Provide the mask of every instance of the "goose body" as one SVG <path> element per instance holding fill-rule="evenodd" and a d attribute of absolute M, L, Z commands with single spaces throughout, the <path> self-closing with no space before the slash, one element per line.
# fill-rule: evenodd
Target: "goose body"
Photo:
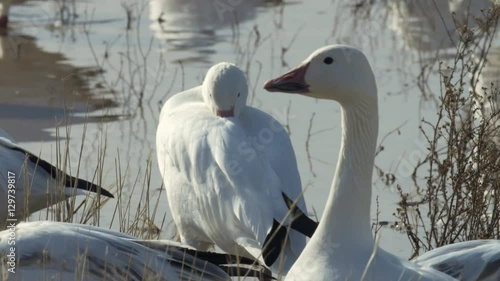
<path fill-rule="evenodd" d="M 377 91 L 374 75 L 367 59 L 362 52 L 350 46 L 334 45 L 319 49 L 309 56 L 300 66 L 286 74 L 265 83 L 265 90 L 276 92 L 296 93 L 316 98 L 334 100 L 340 103 L 342 120 L 342 139 L 339 157 L 331 189 L 323 215 L 315 233 L 296 262 L 290 270 L 285 280 L 316 280 L 321 281 L 342 280 L 376 280 L 380 281 L 401 280 L 456 280 L 452 277 L 431 268 L 424 267 L 402 259 L 379 248 L 373 238 L 370 225 L 371 184 L 378 130 L 378 114 Z"/>
<path fill-rule="evenodd" d="M 66 174 L 42 159 L 20 147 L 7 133 L 0 129 L 0 207 L 0 229 L 4 229 L 6 224 L 7 219 L 18 220 L 23 220 L 30 214 L 62 201 L 72 196 L 80 195 L 84 195 L 90 192 L 100 193 L 101 195 L 113 198 L 113 195 L 108 191 L 92 183 L 85 180 L 76 178 Z M 14 200 L 9 203 L 9 198 Z"/>
<path fill-rule="evenodd" d="M 427 252 L 412 260 L 421 266 L 430 267 L 443 272 L 459 280 L 466 281 L 489 281 L 500 280 L 500 240 L 475 240 L 452 244 L 440 247 Z"/>
<path fill-rule="evenodd" d="M 224 260 L 225 255 L 214 253 L 198 253 L 190 248 L 175 242 L 159 240 L 151 241 L 139 240 L 134 237 L 117 232 L 93 226 L 59 222 L 39 221 L 22 223 L 16 226 L 14 236 L 10 229 L 0 232 L 0 253 L 2 257 L 0 264 L 0 281 L 8 276 L 8 280 L 80 280 L 91 281 L 95 280 L 138 281 L 153 280 L 157 281 L 166 280 L 170 281 L 181 280 L 208 280 L 227 281 L 231 280 L 230 276 L 219 266 L 208 261 L 213 257 L 217 260 Z M 192 256 L 198 254 L 204 258 Z M 10 257 L 13 252 L 16 258 Z"/>
<path fill-rule="evenodd" d="M 221 63 L 212 67 L 205 78 L 203 85 L 177 94 L 167 101 L 161 112 L 156 141 L 159 166 L 164 182 L 173 218 L 177 226 L 182 242 L 201 250 L 216 246 L 229 253 L 255 259 L 281 272 L 286 272 L 305 246 L 305 236 L 296 231 L 290 220 L 290 205 L 284 197 L 295 201 L 301 213 L 306 211 L 295 155 L 288 134 L 281 124 L 268 114 L 246 105 L 248 90 L 245 76 L 239 68 L 229 63 Z M 295 225 L 297 229 L 313 232 L 316 224 L 302 216 L 303 222 Z M 277 258 L 285 239 L 284 254 Z M 266 251 L 262 251 L 264 244 L 270 244 Z M 287 235 L 287 227 L 292 228 Z"/>

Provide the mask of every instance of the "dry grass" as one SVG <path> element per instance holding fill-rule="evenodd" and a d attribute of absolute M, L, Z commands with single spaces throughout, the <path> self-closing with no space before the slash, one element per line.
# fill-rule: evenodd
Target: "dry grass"
<path fill-rule="evenodd" d="M 406 227 L 406 232 L 414 251 L 413 256 L 436 247 L 461 241 L 490 238 L 500 239 L 500 182 L 497 177 L 500 170 L 500 143 L 493 141 L 498 112 L 493 111 L 488 113 L 480 111 L 484 103 L 493 101 L 498 92 L 490 90 L 491 84 L 480 89 L 476 88 L 477 80 L 484 66 L 495 33 L 500 12 L 500 6 L 495 6 L 484 12 L 484 17 L 475 19 L 477 27 L 459 26 L 460 40 L 457 44 L 456 55 L 450 64 L 441 62 L 439 66 L 441 93 L 438 99 L 438 109 L 437 118 L 422 119 L 420 129 L 425 138 L 426 156 L 416 166 L 412 176 L 417 189 L 417 195 L 404 192 L 405 188 L 397 186 L 401 198 L 396 216 Z"/>
<path fill-rule="evenodd" d="M 115 195 L 114 199 L 90 193 L 86 196 L 72 197 L 62 202 L 56 204 L 34 215 L 30 219 L 79 223 L 116 229 L 121 232 L 145 239 L 159 239 L 160 231 L 164 226 L 165 215 L 162 219 L 160 226 L 154 225 L 162 192 L 157 196 L 152 196 L 152 190 L 158 189 L 151 187 L 152 159 L 148 159 L 144 171 L 132 172 L 128 169 L 122 170 L 123 161 L 118 157 L 115 161 L 115 183 L 110 186 L 103 186 Z M 71 175 L 72 165 L 77 165 L 75 177 L 81 177 L 79 173 L 82 163 L 85 142 L 86 128 L 84 126 L 82 140 L 71 140 L 71 127 L 65 127 L 65 139 L 61 136 L 59 127 L 56 131 L 56 159 L 52 164 L 62 171 Z M 101 186 L 105 180 L 105 156 L 108 149 L 107 141 L 104 136 L 100 141 L 97 153 L 98 160 L 94 167 L 84 167 L 88 170 L 94 170 L 92 178 L 86 179 Z M 101 208 L 106 204 L 114 204 L 112 218 L 107 222 L 101 222 Z M 77 162 L 71 162 L 73 151 L 70 151 L 70 141 L 82 142 L 80 149 Z M 57 178 L 58 189 L 62 194 L 58 196 L 63 198 L 64 190 L 64 178 Z M 128 186 L 124 179 L 133 173 L 135 180 L 132 186 Z M 138 200 L 133 200 L 129 193 L 135 194 L 139 196 Z M 27 194 L 23 200 L 28 200 Z M 24 211 L 29 214 L 29 209 Z"/>

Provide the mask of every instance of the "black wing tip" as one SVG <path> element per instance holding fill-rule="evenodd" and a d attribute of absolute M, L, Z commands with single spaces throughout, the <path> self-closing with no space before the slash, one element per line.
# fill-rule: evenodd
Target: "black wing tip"
<path fill-rule="evenodd" d="M 262 251 L 262 255 L 264 259 L 266 266 L 272 266 L 278 258 L 282 251 L 285 242 L 288 235 L 286 228 L 286 226 L 282 225 L 277 221 L 273 219 L 273 225 L 271 230 L 267 236 L 264 242 L 264 246 Z"/>
<path fill-rule="evenodd" d="M 113 194 L 107 190 L 101 187 L 99 187 L 100 194 L 103 196 L 110 198 L 115 198 Z"/>
<path fill-rule="evenodd" d="M 107 190 L 99 186 L 95 185 L 94 184 L 95 188 L 87 191 L 90 191 L 94 193 L 99 194 L 102 196 L 104 196 L 110 198 L 115 198 L 113 194 Z"/>
<path fill-rule="evenodd" d="M 228 265 L 219 265 L 219 267 L 223 270 L 231 277 L 258 277 L 260 281 L 261 280 L 277 280 L 276 278 L 272 276 L 272 273 L 264 271 L 264 272 L 256 269 L 254 268 L 247 268 L 238 266 Z"/>
<path fill-rule="evenodd" d="M 99 193 L 103 196 L 111 198 L 115 198 L 113 194 L 107 190 L 103 188 L 85 180 L 70 176 L 48 162 L 29 152 L 25 150 L 20 147 L 11 148 L 26 155 L 27 159 L 31 162 L 39 167 L 52 176 L 57 181 L 58 177 L 65 178 L 65 183 L 66 187 L 75 187 L 78 189 L 86 190 L 95 193 Z"/>
<path fill-rule="evenodd" d="M 133 240 L 134 242 L 153 249 L 163 251 L 168 253 L 170 248 L 170 250 L 175 249 L 175 250 L 191 256 L 196 260 L 203 261 L 209 264 L 215 265 L 224 271 L 231 277 L 260 277 L 267 281 L 276 280 L 268 269 L 260 265 L 256 260 L 240 256 L 230 254 L 207 251 L 200 251 L 180 246 L 170 245 L 162 245 L 156 244 L 157 240 Z"/>
<path fill-rule="evenodd" d="M 222 265 L 220 264 L 237 265 L 253 265 L 257 263 L 255 260 L 248 258 L 234 255 L 230 254 L 213 252 L 209 251 L 200 251 L 191 249 L 183 248 L 178 248 L 178 249 L 187 253 L 195 257 L 209 262 L 213 264 Z"/>
<path fill-rule="evenodd" d="M 68 178 L 66 186 L 69 187 L 75 187 L 78 189 L 84 190 L 98 194 L 99 194 L 103 196 L 111 198 L 115 198 L 113 194 L 107 190 L 97 185 L 82 179 L 75 178 L 68 175 L 66 176 L 70 178 Z"/>
<path fill-rule="evenodd" d="M 292 215 L 292 223 L 289 227 L 301 233 L 310 238 L 312 237 L 318 227 L 319 223 L 313 220 L 303 212 L 300 208 L 296 206 L 294 201 L 287 196 L 283 191 L 282 194 L 283 198 Z"/>

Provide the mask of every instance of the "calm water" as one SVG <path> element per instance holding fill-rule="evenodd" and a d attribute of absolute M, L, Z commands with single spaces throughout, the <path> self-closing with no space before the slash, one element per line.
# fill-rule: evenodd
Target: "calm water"
<path fill-rule="evenodd" d="M 222 61 L 236 62 L 247 72 L 252 94 L 250 100 L 252 105 L 270 113 L 289 126 L 304 186 L 307 206 L 321 217 L 333 175 L 340 141 L 340 125 L 339 106 L 333 102 L 320 101 L 299 96 L 265 92 L 262 88 L 264 81 L 288 70 L 298 64 L 317 48 L 327 44 L 340 43 L 355 45 L 366 53 L 372 64 L 378 83 L 380 114 L 379 142 L 383 140 L 384 151 L 377 156 L 376 163 L 381 169 L 393 172 L 405 190 L 411 192 L 413 187 L 410 167 L 425 155 L 425 147 L 417 128 L 422 117 L 432 120 L 436 114 L 432 95 L 439 94 L 439 80 L 436 71 L 436 58 L 446 59 L 452 54 L 455 40 L 452 12 L 458 17 L 466 14 L 469 0 L 458 1 L 424 0 L 415 5 L 405 3 L 411 1 L 380 1 L 372 7 L 353 8 L 352 1 L 342 0 L 293 1 L 183 0 L 160 0 L 125 2 L 115 0 L 91 1 L 71 5 L 63 11 L 62 21 L 57 15 L 57 4 L 37 1 L 26 2 L 11 9 L 12 29 L 7 37 L 0 37 L 0 125 L 27 148 L 46 159 L 55 161 L 56 141 L 56 126 L 61 127 L 60 134 L 66 136 L 65 124 L 72 124 L 69 137 L 71 169 L 76 174 L 82 137 L 85 141 L 79 175 L 92 179 L 100 157 L 104 156 L 102 184 L 105 188 L 117 184 L 116 170 L 119 163 L 125 188 L 123 192 L 137 202 L 149 159 L 153 160 L 151 180 L 152 198 L 161 196 L 157 224 L 166 213 L 166 220 L 170 221 L 165 195 L 161 192 L 161 178 L 156 166 L 155 135 L 160 105 L 168 96 L 201 83 L 205 72 L 212 64 Z M 393 221 L 399 195 L 374 176 L 372 214 L 376 219 L 376 195 L 379 199 L 379 221 Z M 385 229 L 382 233 L 382 247 L 405 258 L 410 254 L 405 235 Z M 474 0 L 470 13 L 476 13 L 490 2 Z M 114 204 L 108 204 L 103 213 L 104 221 L 110 221 Z M 128 31 L 124 5 L 130 9 L 134 18 Z M 423 68 L 426 79 L 419 78 Z M 78 14 L 77 18 L 70 16 L 74 11 Z M 397 132 L 382 137 L 398 128 Z"/>

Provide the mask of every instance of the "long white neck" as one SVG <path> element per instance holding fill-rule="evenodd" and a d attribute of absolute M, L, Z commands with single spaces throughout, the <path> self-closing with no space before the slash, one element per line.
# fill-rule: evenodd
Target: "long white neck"
<path fill-rule="evenodd" d="M 369 98 L 354 104 L 342 103 L 342 139 L 338 162 L 332 186 L 321 222 L 315 234 L 313 239 L 322 239 L 318 241 L 329 241 L 336 244 L 350 246 L 352 242 L 361 247 L 373 247 L 373 238 L 370 227 L 370 217 L 372 176 L 378 131 L 378 107 L 376 98 Z"/>

